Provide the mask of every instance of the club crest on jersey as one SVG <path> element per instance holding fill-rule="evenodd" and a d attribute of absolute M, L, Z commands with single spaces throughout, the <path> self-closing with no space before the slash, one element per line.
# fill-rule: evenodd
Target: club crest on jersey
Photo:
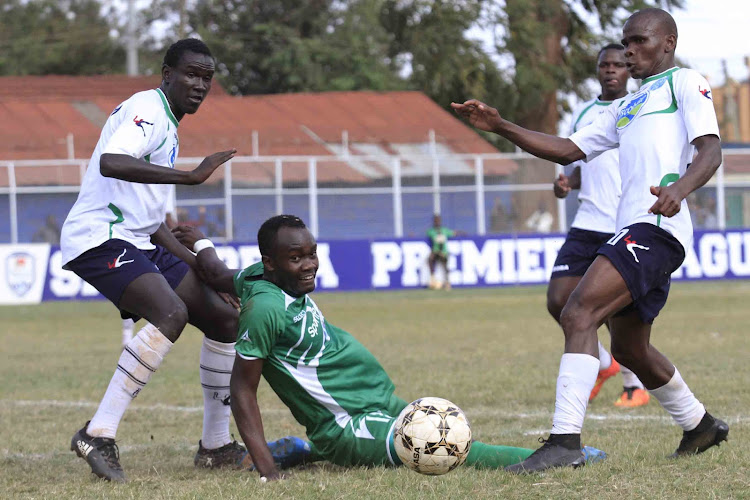
<path fill-rule="evenodd" d="M 636 94 L 619 110 L 616 125 L 617 129 L 623 129 L 633 121 L 646 104 L 650 93 L 647 91 L 642 93 Z"/>
<path fill-rule="evenodd" d="M 153 123 L 145 121 L 144 119 L 139 119 L 137 114 L 133 120 L 133 121 L 137 127 L 141 128 L 145 138 L 146 134 L 144 126 L 144 125 L 148 125 L 153 126 Z"/>
<path fill-rule="evenodd" d="M 19 297 L 23 297 L 31 288 L 34 282 L 34 271 L 35 263 L 34 258 L 31 254 L 24 252 L 16 252 L 9 255 L 6 260 L 6 281 L 11 290 Z"/>

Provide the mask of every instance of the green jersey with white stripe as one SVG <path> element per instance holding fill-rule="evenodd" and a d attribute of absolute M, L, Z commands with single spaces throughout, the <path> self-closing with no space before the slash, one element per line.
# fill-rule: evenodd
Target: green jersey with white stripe
<path fill-rule="evenodd" d="M 262 279 L 263 263 L 257 263 L 235 274 L 234 285 L 242 305 L 236 351 L 243 359 L 264 359 L 263 375 L 273 390 L 290 409 L 296 420 L 307 429 L 310 440 L 335 438 L 344 428 L 353 427 L 352 418 L 363 413 L 387 408 L 394 391 L 394 385 L 382 367 L 372 354 L 347 332 L 328 323 L 314 301 L 307 295 L 292 297 L 274 284 Z M 364 427 L 360 432 L 369 433 Z M 361 430 L 352 428 L 355 434 Z"/>

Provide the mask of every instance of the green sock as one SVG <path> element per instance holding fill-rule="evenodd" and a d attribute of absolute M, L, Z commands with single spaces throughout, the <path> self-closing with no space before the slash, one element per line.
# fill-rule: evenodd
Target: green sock
<path fill-rule="evenodd" d="M 535 450 L 530 449 L 506 446 L 486 444 L 478 441 L 473 441 L 470 451 L 464 464 L 479 468 L 489 468 L 496 469 L 522 462 L 532 454 Z"/>
<path fill-rule="evenodd" d="M 319 451 L 311 441 L 307 441 L 310 447 L 310 453 L 305 459 L 305 463 L 310 463 L 325 460 L 325 459 Z"/>

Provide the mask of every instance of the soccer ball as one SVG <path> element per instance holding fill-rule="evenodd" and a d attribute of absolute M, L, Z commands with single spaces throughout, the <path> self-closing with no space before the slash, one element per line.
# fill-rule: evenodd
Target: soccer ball
<path fill-rule="evenodd" d="M 440 475 L 451 471 L 463 463 L 469 452 L 472 436 L 470 425 L 463 411 L 456 405 L 445 399 L 433 397 L 425 397 L 412 402 L 399 414 L 394 427 L 394 444 L 397 455 L 406 466 L 422 474 L 431 475 Z"/>

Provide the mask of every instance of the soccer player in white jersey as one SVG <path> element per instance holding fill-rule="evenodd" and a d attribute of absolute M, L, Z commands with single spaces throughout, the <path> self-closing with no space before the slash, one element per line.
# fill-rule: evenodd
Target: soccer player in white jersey
<path fill-rule="evenodd" d="M 94 474 L 107 480 L 124 481 L 125 475 L 119 462 L 119 452 L 114 438 L 123 413 L 157 369 L 188 322 L 205 333 L 199 367 L 204 399 L 204 426 L 194 465 L 205 467 L 236 465 L 245 449 L 230 438 L 229 382 L 233 360 L 238 312 L 198 279 L 192 268 L 196 258 L 178 242 L 164 224 L 166 203 L 174 184 L 201 184 L 220 166 L 233 157 L 236 150 L 220 152 L 207 157 L 192 172 L 173 169 L 179 146 L 177 128 L 183 116 L 196 112 L 210 90 L 215 67 L 214 60 L 207 46 L 197 38 L 177 41 L 166 52 L 162 69 L 162 82 L 159 88 L 137 93 L 116 108 L 105 124 L 83 180 L 79 196 L 63 225 L 61 243 L 64 266 L 95 287 L 119 309 L 123 317 L 144 318 L 147 322 L 124 347 L 111 381 L 93 418 L 72 437 L 71 449 L 88 462 Z"/>
<path fill-rule="evenodd" d="M 561 312 L 572 292 L 595 259 L 599 248 L 614 235 L 616 214 L 621 192 L 618 151 L 610 149 L 588 163 L 583 161 L 574 162 L 570 177 L 562 173 L 554 183 L 554 194 L 559 198 L 565 198 L 572 189 L 579 189 L 579 207 L 565 242 L 559 252 L 553 268 L 547 294 L 547 308 L 554 319 L 559 323 Z M 626 65 L 623 46 L 619 44 L 609 44 L 600 50 L 597 60 L 597 78 L 601 86 L 601 95 L 582 104 L 573 115 L 572 134 L 588 125 L 617 99 L 624 97 L 627 93 L 628 73 Z M 625 366 L 621 367 L 599 341 L 599 372 L 588 401 L 596 397 L 605 381 L 622 370 L 623 378 L 623 392 L 614 404 L 619 407 L 630 408 L 645 405 L 649 400 L 649 394 L 635 374 Z"/>
<path fill-rule="evenodd" d="M 477 128 L 497 133 L 538 157 L 562 164 L 595 157 L 606 150 L 618 148 L 623 192 L 618 206 L 616 235 L 604 245 L 565 305 L 560 320 L 566 339 L 557 382 L 556 402 L 550 438 L 530 458 L 506 469 L 518 473 L 580 464 L 580 437 L 588 400 L 599 369 L 596 328 L 610 318 L 613 354 L 619 362 L 633 370 L 645 386 L 683 429 L 683 435 L 673 457 L 700 453 L 726 440 L 729 430 L 726 423 L 711 416 L 693 394 L 673 364 L 650 343 L 651 325 L 667 298 L 671 275 L 681 264 L 692 241 L 692 226 L 685 198 L 708 181 L 721 163 L 721 147 L 717 122 L 708 84 L 699 73 L 673 65 L 678 31 L 672 16 L 660 9 L 643 9 L 630 16 L 623 29 L 626 63 L 632 78 L 642 79 L 640 90 L 612 104 L 590 124 L 566 139 L 528 130 L 501 118 L 497 110 L 474 99 L 451 106 Z"/>

